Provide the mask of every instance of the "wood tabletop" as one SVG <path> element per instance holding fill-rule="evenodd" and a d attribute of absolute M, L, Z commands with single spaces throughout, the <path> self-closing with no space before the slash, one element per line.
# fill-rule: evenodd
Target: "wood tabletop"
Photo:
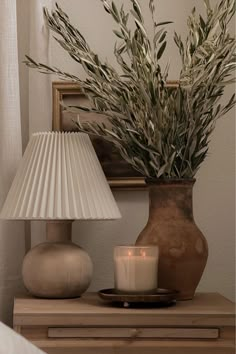
<path fill-rule="evenodd" d="M 116 307 L 101 299 L 99 297 L 96 293 L 85 293 L 82 297 L 73 299 L 43 299 L 35 298 L 29 295 L 20 295 L 15 299 L 14 310 L 14 315 L 25 314 L 95 314 L 118 314 L 131 313 L 135 311 L 136 314 L 146 313 L 151 314 L 156 313 L 168 315 L 169 314 L 173 315 L 194 314 L 214 314 L 231 315 L 235 313 L 235 307 L 234 303 L 217 293 L 200 293 L 196 294 L 193 300 L 187 301 L 178 301 L 174 306 L 163 308 L 143 308 L 139 309 Z"/>
<path fill-rule="evenodd" d="M 174 322 L 177 325 L 201 325 L 210 326 L 220 324 L 226 326 L 234 326 L 235 308 L 233 303 L 217 293 L 200 293 L 195 296 L 193 300 L 177 302 L 176 305 L 163 308 L 130 308 L 116 307 L 100 299 L 96 293 L 86 293 L 81 298 L 56 300 L 54 299 L 42 299 L 34 298 L 29 295 L 18 296 L 14 302 L 14 325 L 31 325 L 37 322 L 38 325 L 75 325 L 88 326 L 95 325 L 99 326 L 116 324 L 120 326 L 129 325 L 135 325 L 137 321 L 147 325 L 173 325 Z"/>

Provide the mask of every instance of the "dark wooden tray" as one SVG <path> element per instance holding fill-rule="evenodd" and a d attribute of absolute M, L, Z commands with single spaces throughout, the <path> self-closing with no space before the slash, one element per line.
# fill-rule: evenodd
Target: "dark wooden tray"
<path fill-rule="evenodd" d="M 174 304 L 176 301 L 178 293 L 178 291 L 169 289 L 157 289 L 155 293 L 151 294 L 121 294 L 117 293 L 115 289 L 103 289 L 98 292 L 99 297 L 106 301 L 108 301 L 116 303 L 122 303 L 125 307 L 129 307 L 129 305 L 134 304 L 142 304 L 140 305 L 149 304 L 154 305 L 154 304 L 158 305 L 162 305 L 166 306 Z"/>

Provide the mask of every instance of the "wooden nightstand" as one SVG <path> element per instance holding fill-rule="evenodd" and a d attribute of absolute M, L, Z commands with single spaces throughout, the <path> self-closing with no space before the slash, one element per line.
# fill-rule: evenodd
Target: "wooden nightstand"
<path fill-rule="evenodd" d="M 96 294 L 85 294 L 82 298 L 63 300 L 46 300 L 33 298 L 29 296 L 16 297 L 14 304 L 14 329 L 46 352 L 52 354 L 111 354 L 157 354 L 234 354 L 234 317 L 234 304 L 220 295 L 214 293 L 196 294 L 193 301 L 179 302 L 175 306 L 158 309 L 130 309 L 114 307 L 100 300 Z"/>

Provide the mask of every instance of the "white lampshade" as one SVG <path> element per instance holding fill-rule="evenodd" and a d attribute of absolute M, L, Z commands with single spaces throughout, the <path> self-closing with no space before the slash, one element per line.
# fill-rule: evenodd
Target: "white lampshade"
<path fill-rule="evenodd" d="M 1 219 L 59 220 L 58 219 L 66 220 L 116 219 L 120 217 L 120 213 L 100 164 L 88 135 L 83 133 L 48 132 L 33 134 L 27 147 L 8 195 L 0 214 Z"/>

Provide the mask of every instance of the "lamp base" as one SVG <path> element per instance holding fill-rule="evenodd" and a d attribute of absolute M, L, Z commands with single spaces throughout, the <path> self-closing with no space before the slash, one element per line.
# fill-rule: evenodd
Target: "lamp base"
<path fill-rule="evenodd" d="M 71 225 L 72 221 L 56 222 L 47 223 L 47 238 L 48 242 L 40 244 L 29 251 L 24 258 L 22 271 L 23 275 L 23 279 L 25 286 L 32 295 L 44 298 L 68 298 L 79 297 L 86 291 L 90 284 L 92 277 L 92 263 L 88 254 L 81 248 L 70 241 L 71 237 Z"/>

